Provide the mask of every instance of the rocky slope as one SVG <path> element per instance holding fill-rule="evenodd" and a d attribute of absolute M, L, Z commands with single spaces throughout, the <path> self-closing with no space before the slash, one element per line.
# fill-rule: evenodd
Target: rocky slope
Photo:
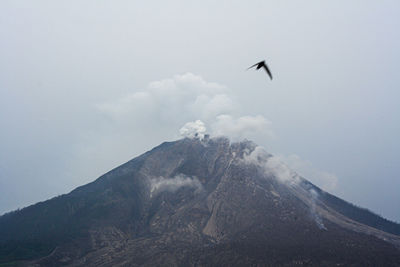
<path fill-rule="evenodd" d="M 338 265 L 387 266 L 400 266 L 400 226 L 330 195 L 294 173 L 262 149 L 250 142 L 230 143 L 227 138 L 201 140 L 197 139 L 184 139 L 163 144 L 107 173 L 91 183 L 78 188 L 70 193 L 0 217 L 0 263 L 39 266 L 144 266 L 167 265 L 191 266 L 254 265 L 291 266 L 295 265 L 322 266 Z"/>

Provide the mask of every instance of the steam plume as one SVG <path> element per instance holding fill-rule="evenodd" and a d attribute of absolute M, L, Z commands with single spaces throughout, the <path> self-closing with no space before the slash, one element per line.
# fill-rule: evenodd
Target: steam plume
<path fill-rule="evenodd" d="M 311 205 L 310 210 L 313 217 L 317 225 L 320 229 L 327 230 L 327 229 L 323 223 L 322 219 L 321 218 L 318 214 L 316 210 L 316 202 L 319 196 L 318 192 L 311 188 L 309 191 L 311 198 Z"/>
<path fill-rule="evenodd" d="M 187 187 L 194 188 L 197 192 L 202 190 L 203 188 L 202 184 L 200 182 L 197 177 L 191 177 L 181 174 L 171 178 L 159 177 L 150 179 L 150 197 L 152 197 L 157 194 L 164 191 L 172 192 L 172 193 L 176 192 L 179 188 L 183 187 Z"/>

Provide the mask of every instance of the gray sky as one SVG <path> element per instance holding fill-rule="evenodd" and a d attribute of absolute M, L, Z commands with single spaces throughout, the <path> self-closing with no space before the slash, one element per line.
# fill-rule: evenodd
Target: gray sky
<path fill-rule="evenodd" d="M 78 186 L 93 180 L 105 172 L 167 140 L 179 139 L 179 130 L 185 123 L 200 120 L 211 134 L 227 134 L 236 139 L 246 137 L 252 139 L 318 185 L 343 198 L 393 220 L 400 221 L 399 167 L 400 133 L 400 77 L 398 73 L 400 38 L 400 4 L 397 0 L 389 1 L 314 1 L 0 1 L 0 214 L 21 207 L 67 192 Z M 263 72 L 245 71 L 247 67 L 265 58 L 275 78 L 271 83 Z"/>

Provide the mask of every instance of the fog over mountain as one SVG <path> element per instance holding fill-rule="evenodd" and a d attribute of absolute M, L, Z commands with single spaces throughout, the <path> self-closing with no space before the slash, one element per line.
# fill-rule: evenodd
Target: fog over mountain
<path fill-rule="evenodd" d="M 400 2 L 396 0 L 372 1 L 209 1 L 130 1 L 106 2 L 73 0 L 64 2 L 56 1 L 2 0 L 0 6 L 0 214 L 62 194 L 91 181 L 113 168 L 165 141 L 179 139 L 179 130 L 188 122 L 202 121 L 207 132 L 216 135 L 229 135 L 234 140 L 253 140 L 323 189 L 393 220 L 400 221 L 399 167 L 400 132 L 399 77 L 400 48 Z M 263 73 L 245 69 L 249 66 L 265 59 L 273 74 L 273 82 Z"/>

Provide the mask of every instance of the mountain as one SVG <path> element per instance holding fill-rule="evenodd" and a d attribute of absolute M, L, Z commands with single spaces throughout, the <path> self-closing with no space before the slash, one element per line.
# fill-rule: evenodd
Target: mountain
<path fill-rule="evenodd" d="M 400 266 L 400 225 L 382 218 L 364 209 L 359 208 L 324 191 L 293 172 L 271 155 L 250 141 L 232 143 L 226 138 L 206 138 L 202 140 L 196 138 L 167 142 L 105 174 L 93 182 L 77 188 L 70 193 L 0 216 L 0 266 L 157 266 L 161 265 L 184 266 L 303 266 Z"/>

